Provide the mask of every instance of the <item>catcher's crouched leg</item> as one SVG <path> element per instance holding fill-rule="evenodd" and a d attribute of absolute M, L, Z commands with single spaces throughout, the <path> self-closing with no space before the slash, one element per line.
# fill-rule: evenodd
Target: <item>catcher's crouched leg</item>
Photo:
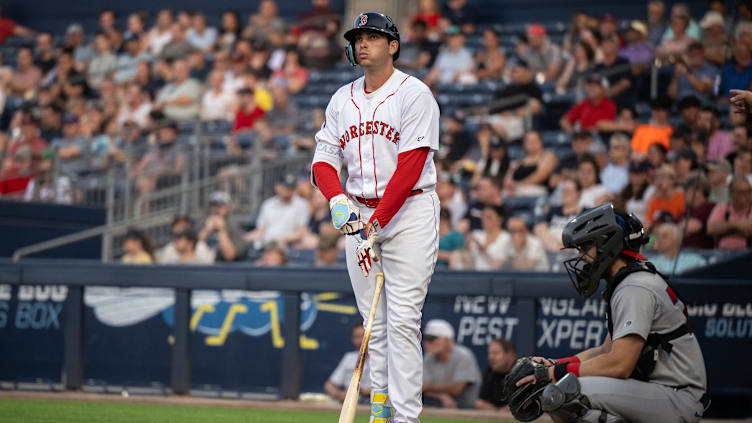
<path fill-rule="evenodd" d="M 555 384 L 550 384 L 546 386 L 541 394 L 541 406 L 542 410 L 550 415 L 555 422 L 560 423 L 624 423 L 624 420 L 616 416 L 611 415 L 603 411 L 592 409 L 590 402 L 587 397 L 581 393 L 581 387 L 578 379 L 573 373 L 569 373 Z"/>

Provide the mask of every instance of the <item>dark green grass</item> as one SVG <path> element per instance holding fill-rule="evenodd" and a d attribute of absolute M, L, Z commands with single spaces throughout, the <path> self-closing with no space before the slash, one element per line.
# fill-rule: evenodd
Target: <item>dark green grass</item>
<path fill-rule="evenodd" d="M 332 423 L 338 421 L 338 413 L 283 410 L 273 410 L 193 406 L 71 401 L 52 400 L 8 399 L 0 398 L 0 420 L 4 423 L 82 423 L 86 422 L 127 423 L 145 423 L 149 422 L 160 423 L 282 423 Z M 421 419 L 421 423 L 458 423 L 489 422 L 489 420 L 475 420 L 426 417 Z M 368 416 L 363 414 L 356 417 L 355 423 L 368 423 Z"/>

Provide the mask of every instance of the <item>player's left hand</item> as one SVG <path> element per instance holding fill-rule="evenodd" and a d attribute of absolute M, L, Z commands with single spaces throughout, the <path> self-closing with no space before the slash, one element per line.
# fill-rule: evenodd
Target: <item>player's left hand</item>
<path fill-rule="evenodd" d="M 366 278 L 368 277 L 374 261 L 375 262 L 379 260 L 374 250 L 374 246 L 376 238 L 377 231 L 371 230 L 368 236 L 366 236 L 365 230 L 361 230 L 359 244 L 356 250 L 356 257 L 361 270 Z"/>

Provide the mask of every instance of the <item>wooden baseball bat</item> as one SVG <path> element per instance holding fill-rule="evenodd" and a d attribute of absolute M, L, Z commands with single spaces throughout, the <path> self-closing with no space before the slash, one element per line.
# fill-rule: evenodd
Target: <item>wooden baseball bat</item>
<path fill-rule="evenodd" d="M 369 340 L 371 335 L 374 319 L 384 282 L 384 277 L 383 272 L 376 273 L 376 283 L 372 302 L 367 323 L 365 329 L 363 339 L 361 344 L 358 358 L 342 407 L 339 419 L 339 423 L 353 423 L 360 393 L 360 387 L 364 365 L 367 353 Z"/>

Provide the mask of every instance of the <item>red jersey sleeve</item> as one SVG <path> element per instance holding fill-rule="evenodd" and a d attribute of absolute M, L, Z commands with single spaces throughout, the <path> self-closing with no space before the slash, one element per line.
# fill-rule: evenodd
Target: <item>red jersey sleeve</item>
<path fill-rule="evenodd" d="M 312 165 L 312 170 L 315 182 L 322 194 L 329 200 L 333 197 L 340 194 L 344 194 L 337 172 L 331 164 L 324 162 L 317 162 Z"/>
<path fill-rule="evenodd" d="M 384 194 L 380 201 L 369 222 L 373 222 L 374 219 L 378 219 L 379 224 L 382 228 L 387 225 L 402 206 L 420 177 L 430 150 L 430 147 L 422 147 L 401 153 L 398 156 L 397 168 L 386 187 Z"/>

